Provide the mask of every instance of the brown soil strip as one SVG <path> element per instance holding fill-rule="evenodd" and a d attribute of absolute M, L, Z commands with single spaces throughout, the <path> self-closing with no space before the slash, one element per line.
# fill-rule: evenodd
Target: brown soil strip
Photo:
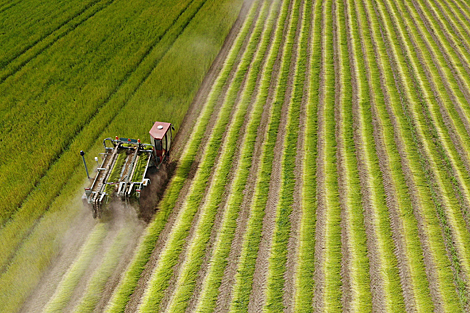
<path fill-rule="evenodd" d="M 223 221 L 222 220 L 226 207 L 227 202 L 229 197 L 228 193 L 231 189 L 235 174 L 238 170 L 239 162 L 235 161 L 236 163 L 229 175 L 228 181 L 231 182 L 226 188 L 225 197 L 219 206 L 219 210 L 217 214 L 211 234 L 209 248 L 206 253 L 202 267 L 199 271 L 195 290 L 190 301 L 187 311 L 192 313 L 196 308 L 197 302 L 200 296 L 204 279 L 209 268 L 209 262 L 213 252 L 214 244 L 217 239 L 219 231 Z M 258 93 L 262 78 L 262 74 L 258 73 L 255 89 L 251 97 L 250 104 L 246 112 L 251 112 Z M 240 134 L 244 134 L 249 121 L 249 113 L 245 117 L 246 122 L 243 125 L 240 131 Z M 241 149 L 237 149 L 234 159 L 236 160 L 240 160 Z M 268 52 L 263 57 L 261 68 L 263 68 L 267 61 Z M 243 136 L 240 136 L 237 141 L 237 147 L 241 147 L 243 138 Z M 270 33 L 269 37 L 273 38 L 275 30 L 274 26 Z M 269 51 L 274 40 L 271 40 L 266 51 Z"/>
<path fill-rule="evenodd" d="M 394 130 L 394 137 L 398 152 L 400 156 L 402 168 L 405 176 L 405 181 L 410 192 L 410 194 L 414 215 L 417 220 L 419 240 L 423 251 L 423 256 L 425 267 L 425 271 L 428 278 L 430 291 L 434 306 L 437 312 L 445 311 L 442 305 L 443 301 L 439 288 L 437 266 L 433 257 L 428 236 L 424 228 L 425 223 L 423 218 L 418 189 L 408 160 L 408 156 L 405 150 L 405 143 L 399 134 L 400 127 L 394 114 L 389 101 L 385 101 L 387 112 Z M 380 22 L 382 40 L 386 43 L 387 52 L 395 80 L 396 89 L 403 95 L 403 88 L 395 60 L 392 56 L 392 52 L 387 38 L 382 29 L 382 25 Z M 376 6 L 374 6 L 375 12 L 379 20 L 381 18 Z M 400 101 L 404 101 L 403 96 Z"/>
<path fill-rule="evenodd" d="M 274 151 L 274 156 L 268 195 L 263 222 L 262 236 L 260 244 L 254 272 L 252 290 L 248 307 L 248 312 L 261 312 L 265 304 L 269 261 L 272 239 L 276 221 L 276 210 L 279 199 L 279 195 L 282 182 L 282 157 L 286 130 L 285 129 L 292 95 L 297 52 L 301 27 L 301 20 L 299 17 L 296 27 L 294 43 L 292 47 L 292 57 L 289 69 L 289 74 L 286 91 L 281 113 L 280 128 L 278 131 Z M 303 0 L 300 4 L 299 16 L 301 16 L 303 11 Z M 289 8 L 289 13 L 293 12 L 292 1 Z"/>
<path fill-rule="evenodd" d="M 315 263 L 314 278 L 315 286 L 313 304 L 315 310 L 320 312 L 324 310 L 324 300 L 325 274 L 323 267 L 324 262 L 325 238 L 326 205 L 326 200 L 324 190 L 326 189 L 325 182 L 325 166 L 324 162 L 325 156 L 325 117 L 323 113 L 325 110 L 325 68 L 324 59 L 329 56 L 325 56 L 325 31 L 326 27 L 325 4 L 322 4 L 322 28 L 321 65 L 319 85 L 318 121 L 317 125 L 318 129 L 317 154 L 317 171 L 316 175 L 317 181 L 317 202 L 315 238 L 315 252 L 314 257 Z"/>
<path fill-rule="evenodd" d="M 177 282 L 182 270 L 184 262 L 187 257 L 188 248 L 193 240 L 198 227 L 200 215 L 204 212 L 199 209 L 195 217 L 185 244 L 181 253 L 177 264 L 174 268 L 174 272 L 169 285 L 162 300 L 161 309 L 163 311 L 168 311 L 170 302 L 173 294 L 174 294 L 177 286 Z M 249 71 L 247 70 L 237 94 L 237 97 L 232 108 L 227 126 L 222 138 L 221 143 L 225 142 L 228 131 L 235 115 L 236 107 L 240 102 L 242 93 L 246 85 Z M 212 246 L 213 240 L 220 226 L 227 197 L 226 196 L 219 206 L 211 233 L 212 241 L 210 241 L 209 246 Z M 229 182 L 226 186 L 225 193 L 230 189 L 236 169 L 236 163 L 233 163 L 229 175 Z M 207 264 L 210 258 L 212 249 L 206 249 L 205 259 Z M 222 150 L 219 148 L 218 154 L 215 161 L 214 168 L 216 167 L 220 160 Z M 206 191 L 207 191 L 211 183 L 216 172 L 212 170 L 207 186 Z M 206 193 L 200 204 L 200 208 L 204 206 L 207 199 L 208 191 Z M 257 21 L 261 10 L 261 4 L 258 8 L 257 15 L 254 21 Z M 239 137 L 236 147 L 240 147 L 240 142 L 243 137 Z M 245 112 L 250 112 L 252 108 L 251 103 Z M 199 276 L 199 288 L 203 279 L 204 278 Z M 253 26 L 247 38 L 249 38 L 251 33 L 255 30 Z M 247 127 L 245 122 L 242 130 Z M 236 153 L 240 153 L 239 148 Z"/>
<path fill-rule="evenodd" d="M 371 291 L 372 297 L 372 310 L 378 312 L 385 307 L 385 298 L 384 283 L 382 279 L 380 263 L 381 263 L 378 252 L 378 242 L 375 226 L 372 222 L 373 208 L 371 201 L 371 192 L 368 187 L 368 172 L 365 155 L 366 153 L 363 144 L 364 139 L 359 128 L 355 128 L 353 137 L 356 146 L 358 170 L 360 180 L 362 197 L 362 202 L 364 209 L 364 215 L 365 229 L 367 237 L 367 248 L 370 265 Z M 358 86 L 354 62 L 355 57 L 360 58 L 365 58 L 366 54 L 362 34 L 359 34 L 362 48 L 362 55 L 355 56 L 351 44 L 351 39 L 348 37 L 349 53 L 352 76 L 353 102 L 353 117 L 354 125 L 360 125 L 360 103 Z M 358 18 L 358 29 L 362 29 L 365 25 L 360 25 L 360 21 Z M 366 70 L 369 71 L 366 62 Z M 356 15 L 358 13 L 356 7 Z"/>
<path fill-rule="evenodd" d="M 462 161 L 467 170 L 470 171 L 470 162 L 467 157 L 456 130 L 453 126 L 449 114 L 437 92 L 437 87 L 432 79 L 432 75 L 421 52 L 412 37 L 410 39 L 417 52 L 417 56 L 432 90 L 439 108 L 450 138 Z M 463 213 L 470 209 L 470 199 L 468 199 L 462 195 L 463 187 L 459 182 L 458 185 L 452 184 L 453 189 L 463 215 L 466 225 L 468 231 L 470 231 L 470 222 L 467 215 Z M 436 57 L 421 31 L 415 23 L 415 26 L 418 32 L 425 42 L 427 48 L 431 56 L 433 64 L 435 65 L 443 82 L 447 92 L 453 103 L 458 102 L 456 98 L 443 74 L 442 70 L 437 63 Z M 413 3 L 418 13 L 423 20 L 428 31 L 432 33 L 429 29 L 428 22 L 419 8 L 413 0 Z M 429 128 L 433 128 L 438 131 L 430 116 L 425 116 L 427 125 Z M 438 45 L 447 62 L 449 57 L 444 52 L 440 43 L 433 33 L 432 35 L 433 39 Z M 448 175 L 455 178 L 457 170 L 452 164 L 452 173 L 446 168 Z M 407 9 L 409 14 L 410 9 L 408 7 Z M 451 67 L 448 61 L 447 65 Z"/>
<path fill-rule="evenodd" d="M 379 162 L 379 167 L 382 173 L 385 190 L 386 202 L 389 212 L 393 240 L 396 248 L 395 253 L 398 262 L 398 266 L 401 284 L 403 291 L 405 307 L 408 312 L 416 311 L 416 306 L 409 262 L 407 260 L 405 233 L 398 206 L 397 193 L 393 180 L 390 161 L 385 145 L 383 135 L 384 130 L 376 106 L 372 104 L 372 119 L 374 139 Z M 375 56 L 380 74 L 381 91 L 384 96 L 385 103 L 390 103 L 389 95 L 385 85 L 383 70 L 380 64 L 380 59 L 376 42 L 372 40 Z M 370 94 L 372 100 L 376 97 L 374 89 L 370 87 Z M 370 15 L 366 13 L 368 22 L 371 23 Z M 370 38 L 373 38 L 372 30 L 369 29 Z M 367 11 L 364 3 L 364 10 Z"/>
<path fill-rule="evenodd" d="M 333 9 L 334 23 L 333 42 L 335 77 L 335 116 L 336 124 L 335 137 L 337 138 L 338 146 L 336 155 L 337 159 L 338 185 L 339 199 L 341 210 L 341 251 L 342 257 L 341 261 L 342 293 L 341 303 L 343 311 L 348 312 L 352 310 L 351 305 L 352 295 L 351 274 L 350 270 L 351 266 L 350 261 L 351 247 L 349 243 L 351 230 L 348 221 L 351 209 L 347 206 L 347 195 L 348 185 L 347 178 L 345 174 L 347 171 L 345 151 L 346 148 L 344 142 L 341 138 L 344 138 L 342 127 L 344 120 L 341 107 L 341 96 L 342 92 L 341 78 L 342 74 L 341 70 L 340 57 L 341 52 L 338 40 L 338 29 L 341 25 L 338 25 L 337 15 L 345 12 L 336 13 L 336 8 Z"/>
<path fill-rule="evenodd" d="M 231 46 L 236 38 L 239 31 L 243 24 L 252 2 L 248 1 L 243 4 L 240 14 L 226 39 L 222 49 L 212 65 L 196 97 L 186 115 L 184 121 L 180 130 L 174 141 L 174 151 L 178 151 L 173 156 L 181 154 L 186 141 L 184 135 L 188 136 L 194 125 L 211 89 L 213 83 L 219 74 L 224 61 L 228 54 Z M 180 193 L 179 198 L 174 208 L 169 217 L 164 229 L 158 239 L 154 250 L 140 278 L 136 288 L 130 299 L 126 308 L 126 312 L 135 312 L 145 291 L 148 282 L 172 230 L 174 224 L 184 202 L 201 159 L 201 154 L 197 154 L 187 179 Z M 206 142 L 216 122 L 217 117 L 231 81 L 233 80 L 235 70 L 240 60 L 239 58 L 234 64 L 226 84 L 223 89 L 205 132 L 202 142 Z M 248 43 L 246 39 L 240 51 L 245 50 Z M 253 30 L 252 26 L 249 33 Z M 185 129 L 191 125 L 191 128 Z"/>
<path fill-rule="evenodd" d="M 280 49 L 274 66 L 267 100 L 263 112 L 257 134 L 257 139 L 255 143 L 251 169 L 244 192 L 245 195 L 241 206 L 239 215 L 237 219 L 237 226 L 231 248 L 229 258 L 231 260 L 225 270 L 222 281 L 215 311 L 220 312 L 228 312 L 232 295 L 232 289 L 235 282 L 235 276 L 237 269 L 239 257 L 240 257 L 243 244 L 243 238 L 250 215 L 250 208 L 252 203 L 258 170 L 260 163 L 260 158 L 269 120 L 270 109 L 273 102 L 280 69 L 280 64 L 282 56 L 282 49 Z M 288 20 L 287 18 L 284 27 L 284 35 L 280 47 L 284 46 L 287 30 Z M 292 2 L 289 5 L 289 13 L 292 9 Z"/>
<path fill-rule="evenodd" d="M 305 79 L 303 89 L 303 96 L 300 104 L 301 108 L 298 139 L 298 143 L 296 148 L 297 152 L 295 163 L 295 175 L 294 202 L 292 206 L 292 212 L 290 217 L 291 231 L 287 248 L 288 252 L 287 255 L 286 272 L 284 276 L 285 281 L 284 290 L 284 306 L 287 312 L 293 312 L 294 307 L 295 289 L 295 276 L 298 264 L 298 246 L 301 223 L 302 207 L 301 208 L 302 198 L 302 191 L 304 182 L 303 177 L 303 160 L 305 153 L 303 149 L 305 137 L 305 131 L 306 127 L 308 94 L 310 71 L 310 66 L 311 58 L 307 58 L 306 65 Z M 313 24 L 309 24 L 307 51 L 307 56 L 311 55 L 313 36 Z M 312 22 L 314 5 L 312 3 L 310 12 L 306 12 L 306 15 L 310 15 Z"/>
<path fill-rule="evenodd" d="M 60 250 L 57 257 L 55 257 L 48 269 L 43 276 L 32 294 L 28 298 L 19 312 L 23 312 L 28 313 L 42 310 L 52 296 L 67 270 L 76 258 L 81 247 L 84 243 L 88 235 L 91 231 L 96 223 L 88 210 L 82 210 L 82 211 L 76 221 L 71 226 L 69 230 L 63 238 Z"/>

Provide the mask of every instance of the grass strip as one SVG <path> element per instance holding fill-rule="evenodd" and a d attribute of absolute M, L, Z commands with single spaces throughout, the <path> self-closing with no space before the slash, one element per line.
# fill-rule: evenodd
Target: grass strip
<path fill-rule="evenodd" d="M 148 159 L 149 155 L 148 153 L 141 153 L 139 156 L 135 169 L 133 174 L 132 181 L 137 182 L 141 182 L 144 178 L 144 176 L 143 176 L 146 169 Z"/>
<path fill-rule="evenodd" d="M 197 223 L 195 235 L 190 245 L 177 281 L 174 295 L 170 301 L 168 309 L 172 312 L 181 312 L 185 311 L 194 290 L 198 272 L 203 261 L 206 248 L 210 237 L 216 214 L 228 185 L 229 174 L 234 162 L 235 153 L 238 147 L 237 143 L 242 126 L 247 118 L 247 114 L 251 116 L 251 112 L 247 112 L 255 89 L 259 70 L 264 53 L 265 55 L 269 37 L 265 35 L 270 32 L 267 21 L 272 19 L 274 11 L 268 1 L 263 3 L 253 35 L 250 39 L 248 50 L 253 50 L 255 54 L 249 54 L 244 57 L 240 65 L 239 72 L 247 77 L 247 81 L 244 87 L 232 121 L 228 127 L 228 131 L 223 145 L 219 161 L 214 171 L 214 177 L 209 188 L 205 201 L 201 209 L 201 218 Z M 240 87 L 237 83 L 233 83 L 226 100 L 233 106 L 236 100 L 238 91 Z M 261 41 L 265 44 L 257 44 Z M 269 18 L 266 17 L 269 12 Z"/>
<path fill-rule="evenodd" d="M 49 300 L 44 309 L 44 312 L 60 312 L 64 310 L 68 303 L 76 287 L 102 243 L 108 231 L 107 226 L 103 223 L 98 223 L 81 249 L 77 258 L 63 277 L 51 299 Z"/>
<path fill-rule="evenodd" d="M 279 48 L 279 41 L 274 41 L 270 47 L 267 60 L 258 76 L 261 75 L 261 85 L 257 94 L 253 110 L 250 116 L 243 140 L 238 168 L 235 174 L 234 181 L 229 194 L 221 228 L 215 244 L 214 252 L 210 262 L 208 273 L 204 280 L 200 298 L 195 311 L 202 312 L 208 312 L 214 310 L 219 292 L 219 289 L 225 269 L 228 263 L 228 258 L 230 251 L 230 247 L 233 240 L 236 228 L 236 222 L 238 215 L 244 196 L 243 192 L 252 166 L 254 148 L 261 116 L 268 96 L 269 85 L 272 78 L 274 58 L 270 57 L 278 52 Z M 262 41 L 259 54 L 258 52 L 252 67 L 252 73 L 258 73 L 265 52 L 268 47 L 270 38 L 266 37 Z M 267 22 L 268 24 L 267 29 L 272 29 L 276 18 L 279 17 L 279 6 L 280 1 L 277 1 Z M 249 76 L 248 89 L 255 88 L 256 77 L 254 74 Z M 274 38 L 278 34 L 282 33 L 278 27 L 274 26 L 275 33 Z"/>
<path fill-rule="evenodd" d="M 360 27 L 361 31 L 358 35 L 362 44 L 363 49 L 355 51 L 360 69 L 364 72 L 365 76 L 360 76 L 358 80 L 359 94 L 359 128 L 360 141 L 364 151 L 364 158 L 366 174 L 365 180 L 367 185 L 364 187 L 370 189 L 370 202 L 372 207 L 370 212 L 375 231 L 377 243 L 380 273 L 384 288 L 385 297 L 385 303 L 387 310 L 396 311 L 400 311 L 404 310 L 403 290 L 402 290 L 395 251 L 395 247 L 392 236 L 388 209 L 386 205 L 382 173 L 379 166 L 379 162 L 374 141 L 367 140 L 374 137 L 374 131 L 372 121 L 371 105 L 376 106 L 375 94 L 380 90 L 380 85 L 377 89 L 377 83 L 379 83 L 373 56 L 374 54 L 372 42 L 367 28 L 368 22 L 362 5 L 356 3 L 356 13 L 360 22 Z"/>
<path fill-rule="evenodd" d="M 171 181 L 159 206 L 159 209 L 153 222 L 149 225 L 143 238 L 136 251 L 135 256 L 119 285 L 114 293 L 110 303 L 106 309 L 107 312 L 123 312 L 129 299 L 135 288 L 142 272 L 152 253 L 160 233 L 163 229 L 171 210 L 174 208 L 180 192 L 188 175 L 213 110 L 221 91 L 229 76 L 232 67 L 245 39 L 254 16 L 256 6 L 253 6 L 242 28 L 214 85 L 209 96 L 209 100 L 198 118 L 190 139 L 183 152 L 174 176 Z"/>
<path fill-rule="evenodd" d="M 395 97 L 401 97 L 401 103 L 391 102 L 393 111 L 400 125 L 398 129 L 402 130 L 402 137 L 406 144 L 404 148 L 407 150 L 408 159 L 413 170 L 413 176 L 419 191 L 420 209 L 424 211 L 421 214 L 425 222 L 422 229 L 426 231 L 426 235 L 429 239 L 433 257 L 438 268 L 446 268 L 451 267 L 442 237 L 439 218 L 435 213 L 439 206 L 436 200 L 436 191 L 433 190 L 434 184 L 431 180 L 427 163 L 429 158 L 421 146 L 420 139 L 412 117 L 409 112 L 408 101 L 421 102 L 416 96 L 420 93 L 410 88 L 418 85 L 413 72 L 415 64 L 411 57 L 410 51 L 404 40 L 408 37 L 404 35 L 401 22 L 397 22 L 397 16 L 390 13 L 396 12 L 396 8 L 386 1 L 385 8 L 383 4 L 379 4 L 381 17 L 387 25 L 384 29 L 390 42 L 389 53 L 394 52 L 389 57 L 392 64 L 396 64 L 397 70 L 392 65 L 391 70 L 394 74 L 395 83 L 401 91 Z M 452 311 L 459 310 L 458 296 L 452 282 L 452 274 L 448 271 L 438 270 L 438 278 L 444 302 L 444 309 Z M 391 12 L 387 15 L 383 12 Z M 406 50 L 406 54 L 400 52 Z M 390 33 L 393 28 L 394 34 Z"/>
<path fill-rule="evenodd" d="M 391 96 L 388 86 L 394 88 L 394 82 L 393 71 L 384 69 L 382 60 L 384 60 L 386 55 L 383 38 L 379 37 L 381 33 L 378 23 L 371 12 L 373 7 L 370 3 L 366 3 L 365 6 L 367 11 L 369 23 L 371 31 L 371 36 L 376 46 L 375 51 L 376 55 L 374 67 L 377 79 L 373 80 L 377 82 L 383 80 L 383 86 L 378 86 L 373 88 L 383 88 L 382 92 L 375 93 L 375 113 L 379 131 L 381 135 L 386 151 L 386 159 L 384 160 L 390 172 L 398 211 L 394 214 L 399 214 L 404 233 L 403 234 L 405 239 L 403 240 L 405 257 L 402 260 L 404 266 L 408 267 L 410 274 L 410 282 L 413 299 L 418 310 L 425 312 L 434 310 L 434 306 L 431 298 L 428 279 L 427 279 L 423 257 L 423 252 L 419 238 L 417 221 L 414 215 L 410 196 L 401 164 L 400 157 L 394 138 L 394 130 L 389 119 L 388 113 L 385 107 L 386 97 L 391 97 L 391 101 L 399 101 L 395 94 Z"/>
<path fill-rule="evenodd" d="M 296 49 L 295 68 L 293 86 L 293 90 L 289 100 L 289 108 L 283 145 L 283 153 L 281 161 L 281 184 L 279 198 L 276 208 L 275 228 L 274 229 L 269 258 L 268 269 L 265 311 L 278 312 L 285 309 L 283 301 L 285 282 L 284 276 L 286 271 L 287 255 L 287 245 L 289 240 L 291 227 L 290 218 L 294 201 L 295 175 L 296 163 L 291 161 L 297 157 L 297 143 L 299 135 L 300 112 L 306 76 L 308 37 L 309 31 L 311 3 L 307 1 L 303 1 L 302 15 L 300 16 L 300 5 L 293 8 L 294 11 L 293 16 L 297 21 L 300 17 L 301 24 L 300 36 L 296 45 L 295 35 L 289 38 L 286 44 L 291 46 L 292 50 Z M 281 83 L 289 83 L 281 81 Z"/>
<path fill-rule="evenodd" d="M 313 276 L 315 270 L 314 263 L 315 256 L 313 247 L 315 246 L 315 234 L 317 199 L 317 178 L 316 180 L 317 167 L 318 119 L 318 109 L 321 67 L 320 63 L 322 59 L 321 39 L 322 21 L 321 15 L 322 11 L 322 6 L 320 1 L 316 1 L 314 5 L 313 20 L 312 19 L 313 35 L 310 59 L 310 76 L 308 92 L 308 99 L 306 107 L 306 122 L 304 140 L 303 174 L 304 180 L 301 197 L 302 198 L 301 209 L 302 207 L 298 254 L 298 266 L 295 281 L 295 294 L 294 311 L 301 312 L 313 312 L 314 283 Z"/>
<path fill-rule="evenodd" d="M 265 208 L 267 200 L 274 156 L 274 149 L 278 132 L 280 126 L 281 112 L 287 87 L 287 80 L 292 52 L 289 48 L 292 43 L 295 32 L 296 18 L 292 11 L 288 21 L 288 35 L 287 40 L 282 48 L 282 54 L 280 74 L 276 86 L 276 92 L 271 109 L 270 119 L 266 136 L 264 141 L 260 158 L 261 162 L 258 172 L 250 215 L 242 246 L 242 250 L 235 280 L 230 311 L 246 311 L 251 293 L 254 271 L 261 237 L 263 218 L 265 214 Z M 274 45 L 278 46 L 281 42 L 283 29 L 280 25 L 277 27 Z M 280 21 L 285 21 L 288 14 L 287 10 L 289 3 L 285 2 L 282 9 L 281 14 Z M 274 62 L 276 55 L 272 54 L 267 62 Z M 295 1 L 294 7 L 299 6 L 299 1 Z"/>
<path fill-rule="evenodd" d="M 239 106 L 234 104 L 238 91 L 242 86 L 243 81 L 254 53 L 254 49 L 257 44 L 256 40 L 251 40 L 260 36 L 256 31 L 261 31 L 255 26 L 255 31 L 251 33 L 249 43 L 246 49 L 243 53 L 242 60 L 236 70 L 234 79 L 230 85 L 227 96 L 217 117 L 217 121 L 209 138 L 206 146 L 202 154 L 202 159 L 180 213 L 164 250 L 161 254 L 159 261 L 150 279 L 145 293 L 143 296 L 139 310 L 143 312 L 152 312 L 159 309 L 162 299 L 173 273 L 173 268 L 177 263 L 185 242 L 190 230 L 195 215 L 198 211 L 202 200 L 207 191 L 207 187 L 219 152 L 224 134 L 230 122 L 232 113 L 237 111 Z M 211 218 L 210 215 L 206 215 L 202 211 L 201 218 Z M 230 168 L 224 169 L 228 171 L 223 176 L 228 175 Z M 200 238 L 203 245 L 206 239 Z M 224 187 L 223 183 L 217 187 Z M 234 144 L 231 148 L 235 148 Z"/>
<path fill-rule="evenodd" d="M 129 242 L 133 232 L 135 224 L 130 221 L 126 221 L 127 224 L 119 231 L 115 238 L 113 243 L 103 258 L 102 264 L 96 269 L 87 286 L 86 291 L 80 300 L 78 305 L 74 308 L 74 312 L 92 312 L 100 300 L 106 284 L 109 279 L 114 272 L 119 262 L 121 256 Z"/>
<path fill-rule="evenodd" d="M 344 299 L 347 293 L 343 293 L 343 303 L 353 311 L 360 312 L 372 311 L 372 298 L 370 286 L 371 281 L 370 274 L 370 264 L 368 254 L 365 225 L 362 202 L 362 190 L 357 161 L 357 152 L 354 140 L 354 117 L 353 108 L 350 104 L 354 98 L 352 87 L 349 83 L 353 78 L 357 82 L 356 71 L 358 66 L 353 54 L 353 45 L 357 43 L 352 35 L 352 24 L 356 17 L 353 14 L 350 3 L 344 5 L 339 2 L 336 17 L 338 25 L 337 42 L 339 49 L 339 83 L 341 87 L 339 114 L 342 118 L 338 121 L 339 133 L 338 144 L 344 163 L 344 170 L 338 167 L 338 171 L 342 171 L 345 183 L 344 193 L 345 221 L 347 236 L 346 247 L 347 255 L 342 255 L 349 260 L 344 260 L 348 266 L 347 272 L 349 285 L 343 285 L 343 288 L 350 288 L 350 299 Z M 344 45 L 345 40 L 349 45 Z"/>

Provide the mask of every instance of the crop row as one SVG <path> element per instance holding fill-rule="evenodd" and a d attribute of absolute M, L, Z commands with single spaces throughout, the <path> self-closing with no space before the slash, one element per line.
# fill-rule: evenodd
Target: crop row
<path fill-rule="evenodd" d="M 0 278 L 3 286 L 8 286 L 13 280 L 21 282 L 15 296 L 11 292 L 7 302 L 20 303 L 37 282 L 40 275 L 49 261 L 57 251 L 58 246 L 55 240 L 63 234 L 67 226 L 80 211 L 77 207 L 66 204 L 71 199 L 76 199 L 77 188 L 83 185 L 83 171 L 81 167 L 70 166 L 77 163 L 76 152 L 84 145 L 90 147 L 92 154 L 101 152 L 102 147 L 98 139 L 102 136 L 115 135 L 120 130 L 130 130 L 132 123 L 132 136 L 140 137 L 139 133 L 146 133 L 153 120 L 166 120 L 166 116 L 173 116 L 176 124 L 181 120 L 205 73 L 218 52 L 236 16 L 236 11 L 232 10 L 234 2 L 240 8 L 240 2 L 225 1 L 215 3 L 210 1 L 197 12 L 193 11 L 194 19 L 183 19 L 169 41 L 164 36 L 165 50 L 153 49 L 142 68 L 128 78 L 131 83 L 118 91 L 111 99 L 111 104 L 94 117 L 74 142 L 64 158 L 55 163 L 39 185 L 34 195 L 29 196 L 25 210 L 15 216 L 14 220 L 1 229 L 2 245 L 2 262 L 9 262 L 9 268 L 3 267 L 4 272 Z M 200 47 L 195 39 L 208 34 L 213 34 L 210 45 Z M 49 243 L 38 250 L 33 245 L 42 239 Z M 36 221 L 35 210 L 47 210 L 40 220 Z M 168 87 L 169 82 L 176 82 L 178 89 Z M 26 260 L 28 264 L 28 271 L 22 271 Z M 222 13 L 214 18 L 213 11 Z M 134 118 L 142 122 L 135 125 Z M 20 234 L 29 234 L 26 238 Z M 36 225 L 33 229 L 28 225 Z M 155 113 L 156 108 L 162 109 Z M 99 134 L 105 130 L 105 135 Z M 191 78 L 195 74 L 197 79 Z M 25 279 L 18 279 L 25 275 Z M 150 114 L 143 112 L 155 112 Z"/>
<path fill-rule="evenodd" d="M 254 4 L 244 23 L 243 27 L 237 37 L 220 73 L 215 82 L 208 97 L 207 103 L 200 114 L 191 136 L 180 158 L 178 168 L 165 194 L 164 198 L 160 204 L 158 212 L 153 222 L 149 225 L 135 256 L 123 279 L 114 294 L 106 311 L 115 312 L 120 312 L 124 310 L 128 301 L 136 286 L 145 265 L 148 261 L 155 246 L 155 243 L 165 224 L 169 214 L 175 206 L 178 197 L 191 168 L 202 140 L 214 108 L 225 84 L 226 84 L 239 52 L 248 33 L 256 12 Z"/>
<path fill-rule="evenodd" d="M 269 119 L 266 133 L 264 137 L 253 196 L 250 208 L 248 223 L 243 238 L 241 253 L 237 267 L 237 273 L 235 277 L 235 282 L 232 288 L 232 295 L 230 311 L 243 311 L 247 310 L 251 292 L 254 272 L 260 242 L 263 223 L 263 219 L 267 202 L 274 157 L 274 148 L 280 125 L 282 107 L 284 103 L 284 99 L 287 79 L 289 73 L 288 69 L 290 65 L 291 51 L 289 48 L 293 43 L 293 35 L 294 37 L 298 16 L 294 15 L 295 8 L 289 12 L 289 2 L 285 0 L 282 7 L 273 45 L 273 53 L 269 55 L 267 68 L 274 68 L 275 60 L 279 57 L 276 51 L 282 51 L 281 64 L 279 75 L 275 81 L 275 95 L 270 108 Z M 284 42 L 282 36 L 286 28 L 288 32 L 287 38 Z M 300 1 L 295 1 L 294 6 L 298 6 Z M 266 93 L 262 86 L 261 92 Z M 272 83 L 272 76 L 271 79 L 266 81 Z M 266 74 L 271 76 L 271 72 Z"/>
<path fill-rule="evenodd" d="M 420 209 L 425 212 L 421 212 L 415 213 L 415 215 L 420 215 L 425 218 L 428 226 L 425 227 L 426 236 L 431 242 L 429 243 L 432 250 L 434 250 L 433 255 L 436 259 L 437 265 L 440 269 L 447 261 L 441 257 L 446 254 L 444 247 L 442 245 L 442 237 L 439 236 L 440 231 L 435 219 L 436 213 L 432 213 L 434 206 L 439 212 L 440 208 L 440 205 L 430 203 L 427 194 L 429 195 L 429 191 L 424 188 L 420 187 L 423 177 L 417 177 L 415 173 L 416 186 L 420 189 L 421 198 L 420 196 L 421 205 Z M 409 115 L 408 110 L 404 110 L 401 108 L 393 108 L 397 117 L 405 119 L 403 125 L 400 129 L 410 129 L 412 133 L 402 132 L 404 140 L 408 140 L 409 144 L 404 147 L 409 151 L 413 151 L 411 155 L 415 155 L 415 157 L 409 159 L 414 172 L 418 171 L 420 166 L 428 178 L 428 180 L 425 184 L 431 187 L 431 194 L 436 194 L 433 190 L 433 183 L 430 179 L 430 171 L 427 167 L 427 162 L 428 156 L 424 155 L 420 147 L 420 140 L 424 140 L 427 136 L 417 133 L 416 127 L 414 124 L 413 117 Z M 404 81 L 404 84 L 399 86 L 402 92 L 406 92 L 407 98 L 418 103 L 422 102 L 418 99 L 416 99 L 416 94 L 420 95 L 421 91 L 416 92 L 410 90 L 410 86 L 417 85 L 413 83 L 413 68 L 416 72 L 419 68 L 416 62 L 396 52 L 400 50 L 396 49 L 397 41 L 391 43 L 396 46 L 392 50 L 394 53 L 394 58 L 401 58 L 400 62 L 394 64 L 409 64 L 409 69 L 399 66 L 400 75 L 401 75 L 400 79 Z M 442 275 L 445 273 L 440 273 L 441 286 L 444 296 L 443 297 L 446 301 L 445 306 L 453 305 L 451 299 L 452 290 L 449 288 L 448 279 L 448 275 Z M 402 43 L 402 49 L 406 51 L 409 57 L 414 58 L 409 48 L 409 44 L 406 45 Z M 407 38 L 400 33 L 399 32 L 401 40 Z M 433 199 L 437 202 L 437 198 L 434 195 Z M 391 72 L 396 71 L 392 66 Z M 448 246 L 449 241 L 445 240 Z M 410 147 L 414 143 L 415 147 Z M 393 34 L 390 38 L 394 38 Z M 401 115 L 405 112 L 405 116 Z M 441 223 L 445 221 L 441 219 Z M 398 98 L 398 95 L 393 95 Z M 418 83 L 420 81 L 414 80 Z M 446 283 L 443 282 L 447 279 Z"/>

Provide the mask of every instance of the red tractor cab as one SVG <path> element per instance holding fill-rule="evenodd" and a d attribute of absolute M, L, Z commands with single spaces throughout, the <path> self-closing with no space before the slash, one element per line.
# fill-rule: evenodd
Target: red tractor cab
<path fill-rule="evenodd" d="M 172 131 L 174 131 L 174 128 L 171 123 L 161 122 L 155 122 L 153 126 L 149 132 L 150 136 L 151 144 L 153 147 L 155 154 L 155 162 L 158 167 L 163 161 L 169 158 L 169 154 L 173 138 L 172 137 Z"/>

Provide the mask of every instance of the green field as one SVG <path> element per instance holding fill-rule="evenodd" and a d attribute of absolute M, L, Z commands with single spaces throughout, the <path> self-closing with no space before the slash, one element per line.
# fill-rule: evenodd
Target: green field
<path fill-rule="evenodd" d="M 315 311 L 464 312 L 470 310 L 470 44 L 470 4 L 461 0 L 360 0 L 269 0 L 91 1 L 0 0 L 0 143 L 0 185 L 0 303 L 2 312 L 28 311 L 33 306 L 39 311 L 174 312 L 311 312 Z M 65 253 L 70 232 L 87 213 L 79 200 L 86 178 L 78 151 L 85 150 L 88 163 L 102 150 L 101 139 L 117 135 L 146 140 L 151 126 L 157 120 L 174 123 L 179 132 L 175 168 L 150 224 L 126 216 L 116 225 L 106 220 L 85 223 L 68 260 Z M 230 42 L 221 50 L 225 58 L 213 63 L 233 25 Z M 212 85 L 197 93 L 207 73 Z"/>

